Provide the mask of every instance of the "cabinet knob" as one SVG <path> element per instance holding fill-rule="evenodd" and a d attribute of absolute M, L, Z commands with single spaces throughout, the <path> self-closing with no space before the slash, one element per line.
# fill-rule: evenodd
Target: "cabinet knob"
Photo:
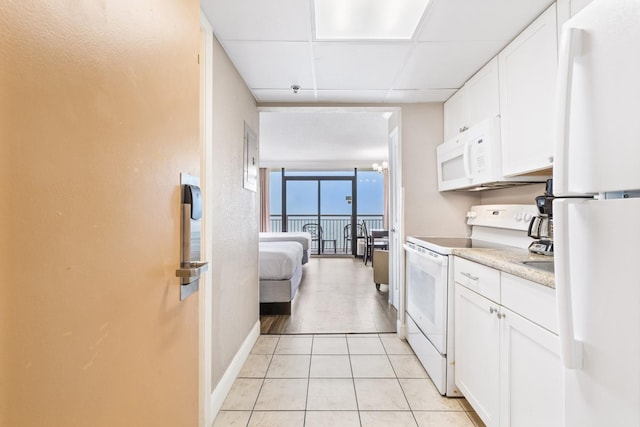
<path fill-rule="evenodd" d="M 496 308 L 490 307 L 489 310 L 490 314 L 498 313 L 497 312 L 498 310 Z"/>
<path fill-rule="evenodd" d="M 503 313 L 497 313 L 497 317 L 500 319 L 504 318 L 506 315 Z"/>
<path fill-rule="evenodd" d="M 549 156 L 548 158 L 548 162 L 551 163 L 553 163 L 554 159 L 554 158 L 553 156 Z"/>

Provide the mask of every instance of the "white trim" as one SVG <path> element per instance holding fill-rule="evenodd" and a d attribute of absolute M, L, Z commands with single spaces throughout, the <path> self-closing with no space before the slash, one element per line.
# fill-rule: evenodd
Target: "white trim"
<path fill-rule="evenodd" d="M 260 335 L 260 321 L 258 320 L 247 336 L 222 377 L 211 395 L 210 413 L 213 414 L 213 420 L 216 417 L 234 382 L 247 359 L 255 343 Z"/>
<path fill-rule="evenodd" d="M 407 332 L 408 328 L 405 320 L 404 324 L 400 319 L 397 319 L 397 323 L 396 326 L 397 330 L 397 334 L 400 339 L 407 339 Z"/>
<path fill-rule="evenodd" d="M 200 127 L 201 149 L 201 180 L 204 197 L 204 217 L 202 227 L 202 233 L 201 252 L 204 259 L 210 260 L 212 255 L 213 237 L 208 231 L 212 229 L 213 217 L 213 198 L 211 194 L 213 186 L 212 172 L 213 116 L 213 94 L 212 90 L 213 76 L 213 28 L 202 10 L 200 16 L 200 28 L 201 32 L 200 49 L 200 67 L 202 71 L 200 77 Z M 210 427 L 214 419 L 210 410 L 209 397 L 212 387 L 212 274 L 206 273 L 199 294 L 199 427 Z"/>

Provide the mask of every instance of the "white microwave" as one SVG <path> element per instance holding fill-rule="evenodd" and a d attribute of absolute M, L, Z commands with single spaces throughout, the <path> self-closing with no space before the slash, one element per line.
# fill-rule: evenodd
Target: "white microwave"
<path fill-rule="evenodd" d="M 495 116 L 482 121 L 455 138 L 442 144 L 437 147 L 437 161 L 438 187 L 439 191 L 456 190 L 468 190 L 472 191 L 504 187 L 521 184 L 544 181 L 547 177 L 539 176 L 504 177 L 502 173 L 500 127 L 500 116 Z"/>

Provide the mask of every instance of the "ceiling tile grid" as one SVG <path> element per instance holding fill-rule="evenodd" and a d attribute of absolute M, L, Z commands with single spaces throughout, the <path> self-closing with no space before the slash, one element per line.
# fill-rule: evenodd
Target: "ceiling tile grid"
<path fill-rule="evenodd" d="M 297 102 L 304 103 L 327 102 L 343 103 L 416 102 L 443 102 L 483 65 L 499 52 L 512 39 L 553 2 L 548 0 L 432 0 L 411 40 L 339 41 L 315 41 L 314 0 L 201 0 L 202 9 L 209 19 L 220 42 L 258 102 Z M 292 92 L 291 85 L 300 85 L 297 95 Z"/>

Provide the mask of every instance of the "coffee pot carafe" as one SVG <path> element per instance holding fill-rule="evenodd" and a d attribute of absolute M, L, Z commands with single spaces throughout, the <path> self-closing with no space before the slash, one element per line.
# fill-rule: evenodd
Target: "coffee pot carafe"
<path fill-rule="evenodd" d="M 553 240 L 553 219 L 548 216 L 541 216 L 532 217 L 529 227 L 528 232 L 528 236 L 536 239 L 540 239 Z"/>
<path fill-rule="evenodd" d="M 532 218 L 529 225 L 528 236 L 539 240 L 535 240 L 529 247 L 529 251 L 535 253 L 543 255 L 553 255 L 553 220 L 550 216 L 541 215 Z"/>
<path fill-rule="evenodd" d="M 553 199 L 552 188 L 552 181 L 551 179 L 546 182 L 545 194 L 535 198 L 540 215 L 533 217 L 529 225 L 528 236 L 538 240 L 534 241 L 529 247 L 530 252 L 546 255 L 553 255 L 553 220 L 552 203 Z"/>

